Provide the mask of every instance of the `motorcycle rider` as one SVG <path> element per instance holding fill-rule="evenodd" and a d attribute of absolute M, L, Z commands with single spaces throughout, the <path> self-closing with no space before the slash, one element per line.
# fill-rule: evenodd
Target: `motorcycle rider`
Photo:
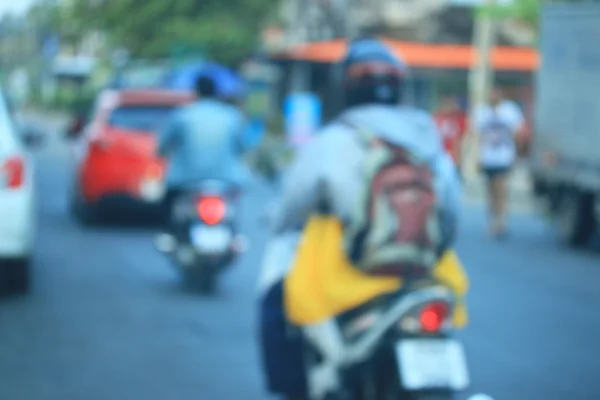
<path fill-rule="evenodd" d="M 367 129 L 381 139 L 403 147 L 427 159 L 435 177 L 438 199 L 441 203 L 444 240 L 447 245 L 451 245 L 455 236 L 459 208 L 460 182 L 451 157 L 445 152 L 434 119 L 427 113 L 408 106 L 398 106 L 405 98 L 408 68 L 386 45 L 376 39 L 362 38 L 351 43 L 342 65 L 343 73 L 343 94 L 346 108 L 341 117 L 322 129 L 298 154 L 286 177 L 278 206 L 271 214 L 272 237 L 267 248 L 259 284 L 261 343 L 268 390 L 289 399 L 306 399 L 306 383 L 302 363 L 301 344 L 288 334 L 288 327 L 283 304 L 283 281 L 291 265 L 303 226 L 315 211 L 320 200 L 325 199 L 334 215 L 346 222 L 354 210 L 361 186 L 361 174 L 365 150 L 358 137 L 356 128 Z"/>
<path fill-rule="evenodd" d="M 197 187 L 198 183 L 207 180 L 216 180 L 225 182 L 235 188 L 242 188 L 248 179 L 248 171 L 241 158 L 245 152 L 244 135 L 247 121 L 239 109 L 219 99 L 216 82 L 211 77 L 200 75 L 197 80 L 196 89 L 198 97 L 197 101 L 176 111 L 163 131 L 159 135 L 157 153 L 162 157 L 168 158 L 168 168 L 166 178 L 167 192 L 165 202 L 165 217 L 169 217 L 174 199 L 184 190 Z"/>

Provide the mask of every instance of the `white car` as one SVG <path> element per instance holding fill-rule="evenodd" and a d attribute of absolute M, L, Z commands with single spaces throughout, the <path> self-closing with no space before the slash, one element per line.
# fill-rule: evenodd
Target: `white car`
<path fill-rule="evenodd" d="M 30 285 L 30 264 L 34 243 L 34 234 L 36 230 L 36 212 L 34 178 L 34 165 L 27 148 L 32 135 L 22 135 L 22 131 L 15 121 L 5 96 L 0 91 L 0 294 L 19 294 L 28 292 Z"/>

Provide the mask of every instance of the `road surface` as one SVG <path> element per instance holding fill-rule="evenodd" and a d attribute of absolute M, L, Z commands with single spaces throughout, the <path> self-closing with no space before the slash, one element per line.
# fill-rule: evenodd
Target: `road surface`
<path fill-rule="evenodd" d="M 176 399 L 243 400 L 266 399 L 261 384 L 261 371 L 256 343 L 255 289 L 257 272 L 266 235 L 256 216 L 273 193 L 266 185 L 256 184 L 245 200 L 243 228 L 252 240 L 251 252 L 223 280 L 218 296 L 208 300 L 182 293 L 176 272 L 152 249 L 152 228 L 119 226 L 90 230 L 80 228 L 67 214 L 67 197 L 70 169 L 65 148 L 54 142 L 38 155 L 40 213 L 33 293 L 29 297 L 0 302 L 0 400 L 171 400 Z M 469 269 L 473 286 L 470 296 L 471 324 L 461 336 L 465 341 L 473 377 L 473 392 L 485 392 L 500 400 L 600 400 L 600 319 L 597 314 L 600 303 L 600 255 L 591 252 L 574 252 L 559 247 L 545 227 L 532 216 L 522 215 L 514 217 L 513 235 L 507 243 L 496 243 L 484 236 L 484 213 L 473 206 L 465 209 L 459 252 Z"/>

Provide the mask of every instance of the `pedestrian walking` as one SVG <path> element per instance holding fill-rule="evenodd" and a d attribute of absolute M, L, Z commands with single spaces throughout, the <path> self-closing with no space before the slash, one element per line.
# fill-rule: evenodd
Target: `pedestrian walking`
<path fill-rule="evenodd" d="M 516 103 L 506 98 L 501 88 L 496 85 L 491 92 L 488 103 L 476 108 L 473 127 L 478 138 L 478 152 L 480 168 L 487 178 L 488 200 L 490 215 L 490 234 L 495 237 L 505 237 L 507 233 L 507 222 L 509 191 L 508 180 L 511 171 L 517 159 L 517 138 L 523 129 L 525 122 L 524 114 Z"/>

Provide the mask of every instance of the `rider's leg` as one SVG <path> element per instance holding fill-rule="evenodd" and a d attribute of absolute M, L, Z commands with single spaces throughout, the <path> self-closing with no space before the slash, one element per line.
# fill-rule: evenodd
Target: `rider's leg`
<path fill-rule="evenodd" d="M 491 234 L 496 235 L 505 233 L 506 227 L 506 221 L 508 197 L 508 168 L 490 168 L 485 171 L 487 179 L 488 197 L 489 210 L 491 219 L 491 223 L 490 230 Z"/>
<path fill-rule="evenodd" d="M 486 196 L 487 208 L 489 219 L 489 230 L 490 234 L 493 234 L 495 225 L 495 210 L 496 208 L 493 181 L 493 171 L 488 168 L 483 168 L 483 172 L 485 176 L 486 184 Z"/>
<path fill-rule="evenodd" d="M 506 231 L 507 227 L 508 205 L 509 190 L 508 185 L 508 171 L 501 171 L 496 178 L 494 183 L 497 200 L 498 228 L 498 233 L 503 235 Z"/>
<path fill-rule="evenodd" d="M 263 298 L 260 304 L 260 335 L 263 366 L 268 390 L 272 393 L 283 396 L 287 399 L 304 399 L 306 391 L 306 379 L 302 362 L 302 349 L 299 337 L 290 334 L 290 325 L 285 316 L 283 299 L 283 282 L 279 282 L 271 288 Z"/>

